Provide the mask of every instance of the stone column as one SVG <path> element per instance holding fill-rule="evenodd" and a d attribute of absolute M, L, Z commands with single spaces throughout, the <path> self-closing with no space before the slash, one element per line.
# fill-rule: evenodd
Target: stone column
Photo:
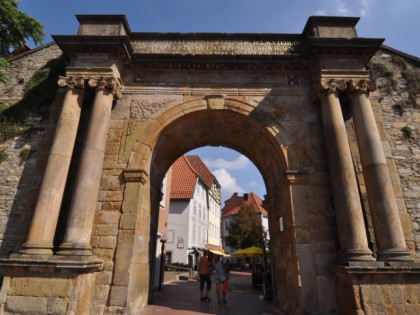
<path fill-rule="evenodd" d="M 89 86 L 96 89 L 88 131 L 83 150 L 76 180 L 75 189 L 71 203 L 68 221 L 63 243 L 59 247 L 58 255 L 64 255 L 87 256 L 92 255 L 90 241 L 100 182 L 110 119 L 114 96 L 121 97 L 120 84 L 113 78 L 89 79 Z"/>
<path fill-rule="evenodd" d="M 84 79 L 80 77 L 75 78 L 71 77 L 60 77 L 58 84 L 63 87 L 67 88 L 60 116 L 57 125 L 51 149 L 46 167 L 37 202 L 32 219 L 27 240 L 20 252 L 22 254 L 28 254 L 47 255 L 52 254 L 53 243 L 59 214 L 74 146 L 79 123 L 83 98 Z"/>
<path fill-rule="evenodd" d="M 322 115 L 326 145 L 329 163 L 330 178 L 333 192 L 333 197 L 336 214 L 337 224 L 341 250 L 341 260 L 345 262 L 356 261 L 373 261 L 374 259 L 368 245 L 366 232 L 358 189 L 346 131 L 342 113 L 338 96 L 340 90 L 342 91 L 346 89 L 346 83 L 342 81 L 329 80 L 331 81 L 321 81 L 321 95 L 320 95 Z"/>
<path fill-rule="evenodd" d="M 407 249 L 394 193 L 387 166 L 386 159 L 377 127 L 374 115 L 369 98 L 369 91 L 374 91 L 376 88 L 375 83 L 371 81 L 362 80 L 355 82 L 351 80 L 349 84 L 350 97 L 355 129 L 357 138 L 368 196 L 369 204 L 371 208 L 372 217 L 378 249 L 378 260 L 385 261 L 413 261 Z"/>

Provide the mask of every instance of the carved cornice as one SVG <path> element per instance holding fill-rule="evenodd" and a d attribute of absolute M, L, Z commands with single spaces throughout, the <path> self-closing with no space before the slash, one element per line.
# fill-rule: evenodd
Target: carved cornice
<path fill-rule="evenodd" d="M 362 79 L 364 80 L 357 80 L 359 81 L 351 80 L 348 83 L 348 91 L 351 93 L 364 93 L 371 92 L 375 91 L 377 87 L 376 86 L 375 82 L 370 80 L 366 80 Z"/>
<path fill-rule="evenodd" d="M 164 70 L 172 70 L 177 71 L 184 70 L 188 71 L 192 70 L 203 71 L 290 71 L 294 71 L 302 69 L 305 66 L 297 62 L 297 56 L 282 56 L 284 60 L 273 61 L 271 60 L 252 60 L 252 55 L 245 61 L 234 60 L 222 61 L 218 60 L 210 61 L 205 61 L 187 60 L 183 61 L 165 60 L 152 62 L 152 61 L 145 62 L 140 60 L 136 62 L 136 68 L 138 71 L 157 70 L 159 71 Z"/>
<path fill-rule="evenodd" d="M 71 89 L 77 88 L 83 90 L 84 88 L 85 83 L 85 79 L 81 76 L 59 76 L 58 85 L 61 87 L 67 87 Z"/>
<path fill-rule="evenodd" d="M 331 56 L 357 59 L 364 63 L 366 62 L 377 52 L 384 40 L 385 39 L 367 38 L 337 38 L 307 37 L 303 45 L 302 54 L 305 58 L 310 58 L 322 56 Z"/>
<path fill-rule="evenodd" d="M 123 172 L 123 177 L 126 183 L 127 182 L 139 182 L 142 184 L 143 184 L 147 183 L 148 177 L 149 177 L 146 171 L 142 169 L 125 169 Z"/>

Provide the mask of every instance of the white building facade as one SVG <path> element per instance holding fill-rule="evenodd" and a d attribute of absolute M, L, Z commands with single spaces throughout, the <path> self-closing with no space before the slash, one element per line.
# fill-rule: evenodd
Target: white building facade
<path fill-rule="evenodd" d="M 170 196 L 166 249 L 166 260 L 167 264 L 178 263 L 187 264 L 191 267 L 196 266 L 199 254 L 205 249 L 210 249 L 221 250 L 220 224 L 221 220 L 220 193 L 220 185 L 198 156 L 182 156 L 172 165 L 172 182 Z"/>

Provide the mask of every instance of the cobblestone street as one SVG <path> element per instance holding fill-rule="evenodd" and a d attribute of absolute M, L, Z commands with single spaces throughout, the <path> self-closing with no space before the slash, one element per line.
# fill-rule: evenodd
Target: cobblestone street
<path fill-rule="evenodd" d="M 157 293 L 154 304 L 147 306 L 141 315 L 163 314 L 167 315 L 196 314 L 194 315 L 205 314 L 236 315 L 270 315 L 281 314 L 273 308 L 271 301 L 262 300 L 262 291 L 252 289 L 251 280 L 251 273 L 239 272 L 232 272 L 230 276 L 226 304 L 218 304 L 216 294 L 214 290 L 214 279 L 212 279 L 211 302 L 201 302 L 199 296 L 199 284 L 196 280 L 176 281 L 164 284 L 161 292 Z"/>

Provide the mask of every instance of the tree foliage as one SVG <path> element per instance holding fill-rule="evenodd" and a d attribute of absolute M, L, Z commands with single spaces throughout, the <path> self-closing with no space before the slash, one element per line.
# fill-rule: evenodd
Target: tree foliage
<path fill-rule="evenodd" d="M 235 217 L 228 226 L 228 231 L 229 235 L 225 239 L 226 244 L 231 247 L 237 249 L 242 249 L 253 246 L 262 247 L 264 246 L 264 231 L 262 225 L 262 223 L 257 215 L 257 213 L 254 208 L 250 205 L 243 204 Z"/>
<path fill-rule="evenodd" d="M 0 0 L 0 68 L 7 68 L 8 64 L 7 59 L 10 55 L 10 50 L 18 48 L 25 44 L 26 41 L 31 40 L 33 41 L 35 45 L 39 45 L 44 39 L 44 28 L 41 23 L 26 14 L 19 9 L 19 0 Z M 0 70 L 0 82 L 4 82 L 5 78 L 4 73 Z"/>

